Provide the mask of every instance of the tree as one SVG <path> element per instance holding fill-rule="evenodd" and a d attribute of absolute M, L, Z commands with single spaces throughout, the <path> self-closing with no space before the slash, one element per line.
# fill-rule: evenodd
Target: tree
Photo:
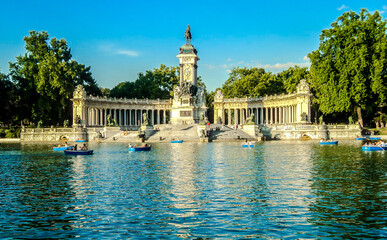
<path fill-rule="evenodd" d="M 53 38 L 49 41 L 49 36 L 47 32 L 42 32 L 30 31 L 30 36 L 24 37 L 26 53 L 22 56 L 18 56 L 15 63 L 10 63 L 10 76 L 15 85 L 17 97 L 15 104 L 18 111 L 16 115 L 19 120 L 28 119 L 36 123 L 40 121 L 47 125 L 50 124 L 62 123 L 64 119 L 69 119 L 71 114 L 71 104 L 70 99 L 75 88 L 79 84 L 83 85 L 88 93 L 100 95 L 101 93 L 95 81 L 91 76 L 90 67 L 86 67 L 71 59 L 72 55 L 65 39 L 59 39 Z"/>
<path fill-rule="evenodd" d="M 348 113 L 356 109 L 359 123 L 363 126 L 362 110 L 366 110 L 365 112 L 367 116 L 372 116 L 376 108 L 386 100 L 387 80 L 387 60 L 386 23 L 377 11 L 373 15 L 363 8 L 359 14 L 352 11 L 346 12 L 341 16 L 332 24 L 330 29 L 323 30 L 320 36 L 320 43 L 319 48 L 308 55 L 312 63 L 310 71 L 312 88 L 314 89 L 316 100 L 319 105 L 319 109 L 325 114 L 336 113 Z"/>
<path fill-rule="evenodd" d="M 0 122 L 7 123 L 11 123 L 12 121 L 12 103 L 14 99 L 14 92 L 13 94 L 14 88 L 12 83 L 9 79 L 9 76 L 5 74 L 0 72 L 0 113 L 1 111 L 0 118 Z"/>
<path fill-rule="evenodd" d="M 296 92 L 297 88 L 298 85 L 301 79 L 308 79 L 308 76 L 309 72 L 307 67 L 302 68 L 298 66 L 294 66 L 296 67 L 291 67 L 288 69 L 277 74 L 277 76 L 284 85 L 284 89 L 285 88 L 287 93 L 291 93 Z"/>
<path fill-rule="evenodd" d="M 137 78 L 135 82 L 129 82 L 129 81 L 120 83 L 111 90 L 110 95 L 112 97 L 141 98 L 141 99 L 145 98 L 156 99 L 158 98 L 163 99 L 167 99 L 173 96 L 173 87 L 179 84 L 179 67 L 167 67 L 163 64 L 158 68 L 152 70 L 148 70 L 144 73 L 139 73 Z"/>
<path fill-rule="evenodd" d="M 227 81 L 223 84 L 222 89 L 223 94 L 227 98 L 239 97 L 252 96 L 261 96 L 266 95 L 279 94 L 285 92 L 284 86 L 280 78 L 270 72 L 265 72 L 265 70 L 261 68 L 233 68 L 230 73 Z"/>

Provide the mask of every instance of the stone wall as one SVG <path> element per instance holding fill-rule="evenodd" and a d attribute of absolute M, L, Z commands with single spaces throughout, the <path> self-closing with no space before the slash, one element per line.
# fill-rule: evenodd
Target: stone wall
<path fill-rule="evenodd" d="M 323 138 L 325 139 L 329 138 L 338 139 L 353 139 L 357 136 L 361 136 L 361 131 L 358 125 L 275 125 L 268 128 L 261 129 L 262 131 L 267 138 L 272 139 L 300 139 L 301 137 L 305 137 L 313 139 L 319 139 Z"/>
<path fill-rule="evenodd" d="M 70 141 L 74 141 L 79 139 L 83 139 L 88 140 L 88 138 L 87 129 L 81 128 L 23 128 L 21 132 L 20 139 L 22 141 L 32 141 L 45 142 L 54 141 L 58 142 L 61 137 L 65 137 Z"/>

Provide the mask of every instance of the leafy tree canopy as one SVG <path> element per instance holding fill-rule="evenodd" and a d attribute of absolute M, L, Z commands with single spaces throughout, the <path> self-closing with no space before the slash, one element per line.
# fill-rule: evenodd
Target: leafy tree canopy
<path fill-rule="evenodd" d="M 316 99 L 320 109 L 324 114 L 352 112 L 356 107 L 358 115 L 358 120 L 362 125 L 362 119 L 361 110 L 367 110 L 368 114 L 373 113 L 376 107 L 385 102 L 387 94 L 387 58 L 386 23 L 377 11 L 371 15 L 367 10 L 363 9 L 358 13 L 351 11 L 343 13 L 336 21 L 332 23 L 330 29 L 323 30 L 320 36 L 320 43 L 319 48 L 308 55 L 312 63 L 310 71 L 312 87 L 315 91 Z"/>
<path fill-rule="evenodd" d="M 116 86 L 110 91 L 110 97 L 142 98 L 141 99 L 145 98 L 156 99 L 158 98 L 163 99 L 169 99 L 173 94 L 173 87 L 179 84 L 179 67 L 167 67 L 163 64 L 158 68 L 152 70 L 148 70 L 144 73 L 139 73 L 137 79 L 133 82 L 128 82 L 130 81 L 120 83 Z"/>
<path fill-rule="evenodd" d="M 14 88 L 12 83 L 9 79 L 9 76 L 5 74 L 0 72 L 0 113 L 1 111 L 0 118 L 0 122 L 6 123 L 10 123 L 12 119 L 12 112 L 13 108 L 12 103 L 14 100 L 15 95 L 14 94 Z"/>
<path fill-rule="evenodd" d="M 307 68 L 302 68 L 295 66 L 277 74 L 275 74 L 268 72 L 261 68 L 233 68 L 230 73 L 228 78 L 222 87 L 222 91 L 226 98 L 241 97 L 250 96 L 254 97 L 259 96 L 279 94 L 287 92 L 287 93 L 291 93 L 295 91 L 298 84 L 301 79 L 307 78 L 308 72 Z"/>
<path fill-rule="evenodd" d="M 30 31 L 30 35 L 24 38 L 26 52 L 24 55 L 16 57 L 16 63 L 10 63 L 10 75 L 15 85 L 18 98 L 15 103 L 18 111 L 16 120 L 29 119 L 36 123 L 42 120 L 44 124 L 55 124 L 61 122 L 65 119 L 69 119 L 70 115 L 70 99 L 75 88 L 79 84 L 84 85 L 86 91 L 90 94 L 101 95 L 100 90 L 91 75 L 90 68 L 71 59 L 72 55 L 65 39 L 59 39 L 53 38 L 49 41 L 49 36 L 47 32 L 42 32 Z"/>

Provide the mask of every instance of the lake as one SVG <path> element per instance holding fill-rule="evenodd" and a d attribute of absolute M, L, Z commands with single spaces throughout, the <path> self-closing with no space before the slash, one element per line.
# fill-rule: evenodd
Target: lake
<path fill-rule="evenodd" d="M 0 144 L 0 238 L 100 238 L 165 239 L 231 239 L 254 238 L 272 239 L 287 238 L 297 239 L 326 238 L 378 239 L 387 238 L 387 152 L 361 152 L 361 142 L 346 140 L 335 146 L 320 146 L 317 141 L 273 141 L 257 143 L 253 149 L 243 149 L 240 143 L 186 143 L 180 144 L 154 143 L 150 152 L 129 152 L 125 143 L 89 143 L 89 148 L 94 150 L 94 156 L 66 156 L 61 152 L 53 152 L 50 144 Z"/>

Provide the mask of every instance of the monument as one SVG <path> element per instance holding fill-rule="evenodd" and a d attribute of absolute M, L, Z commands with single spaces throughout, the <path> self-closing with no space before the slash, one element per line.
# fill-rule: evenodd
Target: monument
<path fill-rule="evenodd" d="M 174 96 L 171 111 L 171 124 L 191 124 L 198 123 L 201 115 L 206 113 L 207 110 L 205 98 L 205 89 L 197 86 L 197 61 L 201 59 L 197 56 L 197 51 L 191 43 L 192 35 L 188 24 L 185 34 L 186 42 L 180 49 L 180 53 L 176 56 L 179 60 L 180 70 L 180 77 L 179 86 L 174 87 Z"/>

